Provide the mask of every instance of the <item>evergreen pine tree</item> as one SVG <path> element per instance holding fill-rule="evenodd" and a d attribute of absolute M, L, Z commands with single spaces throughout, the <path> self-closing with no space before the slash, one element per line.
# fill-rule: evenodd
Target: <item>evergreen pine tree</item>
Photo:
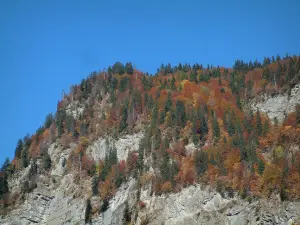
<path fill-rule="evenodd" d="M 196 170 L 199 175 L 204 173 L 204 171 L 205 173 L 208 167 L 208 157 L 207 153 L 200 150 L 198 150 L 197 152 L 196 150 L 195 157 L 195 164 Z"/>
<path fill-rule="evenodd" d="M 125 70 L 127 74 L 132 75 L 134 71 L 133 67 L 131 62 L 127 62 L 125 65 Z"/>
<path fill-rule="evenodd" d="M 127 123 L 128 111 L 126 103 L 122 110 L 122 117 L 119 127 L 119 131 L 121 132 L 126 129 L 128 125 Z"/>
<path fill-rule="evenodd" d="M 98 176 L 94 176 L 92 180 L 92 191 L 93 195 L 98 195 L 99 194 L 98 189 L 98 183 L 99 177 Z"/>
<path fill-rule="evenodd" d="M 261 176 L 263 174 L 265 167 L 265 165 L 263 161 L 261 160 L 259 160 L 258 163 L 258 172 Z"/>
<path fill-rule="evenodd" d="M 264 136 L 268 133 L 269 129 L 269 124 L 267 120 L 265 120 L 263 127 L 262 133 Z"/>
<path fill-rule="evenodd" d="M 271 77 L 269 68 L 266 66 L 263 71 L 262 77 L 266 80 L 269 81 L 271 80 Z"/>
<path fill-rule="evenodd" d="M 131 212 L 130 212 L 128 203 L 126 200 L 125 205 L 125 207 L 123 215 L 122 223 L 123 225 L 127 225 L 131 220 Z"/>
<path fill-rule="evenodd" d="M 171 88 L 173 91 L 176 90 L 175 81 L 174 75 L 173 77 L 172 75 L 171 84 Z"/>
<path fill-rule="evenodd" d="M 262 134 L 262 124 L 260 115 L 260 111 L 258 110 L 257 110 L 256 115 L 256 129 L 258 136 L 261 136 Z"/>
<path fill-rule="evenodd" d="M 19 139 L 15 150 L 15 157 L 20 159 L 21 157 L 21 152 L 23 148 L 23 143 L 22 139 Z"/>
<path fill-rule="evenodd" d="M 86 203 L 85 218 L 85 223 L 89 223 L 91 219 L 92 208 L 90 199 L 87 199 Z"/>
<path fill-rule="evenodd" d="M 220 129 L 217 117 L 215 114 L 215 112 L 211 113 L 213 114 L 212 119 L 213 133 L 214 137 L 218 140 L 220 137 Z"/>
<path fill-rule="evenodd" d="M 300 104 L 297 104 L 296 107 L 296 124 L 299 125 L 300 123 Z"/>

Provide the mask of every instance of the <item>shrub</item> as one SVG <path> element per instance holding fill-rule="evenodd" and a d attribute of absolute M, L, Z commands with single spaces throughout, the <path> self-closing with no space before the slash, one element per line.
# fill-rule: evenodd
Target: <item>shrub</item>
<path fill-rule="evenodd" d="M 146 205 L 145 204 L 143 201 L 139 201 L 139 203 L 138 204 L 141 209 L 145 208 Z"/>
<path fill-rule="evenodd" d="M 106 197 L 103 201 L 103 202 L 100 208 L 100 213 L 103 212 L 105 212 L 109 207 L 109 201 Z"/>
<path fill-rule="evenodd" d="M 172 190 L 172 185 L 170 181 L 168 181 L 164 182 L 164 184 L 162 186 L 162 192 L 167 193 L 167 192 L 171 192 Z"/>

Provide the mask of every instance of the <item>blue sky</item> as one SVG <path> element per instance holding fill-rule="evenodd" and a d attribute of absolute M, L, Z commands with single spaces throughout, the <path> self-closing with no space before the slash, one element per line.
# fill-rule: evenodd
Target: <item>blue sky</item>
<path fill-rule="evenodd" d="M 252 60 L 256 58 L 260 60 L 265 56 L 280 55 L 300 53 L 299 31 L 299 21 L 300 1 L 295 0 L 275 1 L 182 1 L 170 0 L 160 1 L 155 0 L 123 1 L 90 1 L 20 0 L 0 0 L 0 70 L 1 82 L 0 97 L 1 101 L 0 120 L 1 127 L 0 134 L 1 145 L 0 150 L 0 165 L 6 156 L 12 159 L 17 140 L 27 133 L 32 134 L 42 124 L 47 113 L 55 112 L 58 101 L 61 97 L 62 90 L 68 91 L 71 84 L 77 84 L 92 71 L 105 68 L 117 61 L 125 62 L 132 61 L 136 67 L 144 71 L 154 73 L 161 63 L 168 63 L 175 64 L 183 62 L 232 66 L 235 59 Z"/>

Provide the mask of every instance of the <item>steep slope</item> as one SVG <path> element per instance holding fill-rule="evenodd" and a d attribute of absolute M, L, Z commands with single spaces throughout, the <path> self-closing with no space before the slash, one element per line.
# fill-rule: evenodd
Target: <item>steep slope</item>
<path fill-rule="evenodd" d="M 215 67 L 205 68 L 201 65 L 180 64 L 175 67 L 162 65 L 155 76 L 150 76 L 132 68 L 131 62 L 124 65 L 118 62 L 106 71 L 94 72 L 79 85 L 71 87 L 71 91 L 58 103 L 56 115 L 47 115 L 44 126 L 40 127 L 34 135 L 25 137 L 18 142 L 14 161 L 6 162 L 1 169 L 1 224 L 85 224 L 162 224 L 258 224 L 285 224 L 300 223 L 299 211 L 300 183 L 300 100 L 299 95 L 300 57 L 288 57 L 273 63 L 265 59 L 263 63 L 246 63 L 238 60 L 232 69 Z M 274 121 L 275 116 L 279 122 Z"/>

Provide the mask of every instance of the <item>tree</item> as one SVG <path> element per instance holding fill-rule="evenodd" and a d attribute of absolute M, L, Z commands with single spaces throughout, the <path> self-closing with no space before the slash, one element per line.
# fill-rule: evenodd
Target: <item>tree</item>
<path fill-rule="evenodd" d="M 116 62 L 112 67 L 112 72 L 118 74 L 123 75 L 125 73 L 125 69 L 124 65 L 120 62 Z"/>
<path fill-rule="evenodd" d="M 123 225 L 127 225 L 131 220 L 131 212 L 130 212 L 128 203 L 126 200 L 125 205 L 125 207 L 123 215 L 122 223 Z"/>
<path fill-rule="evenodd" d="M 48 153 L 45 153 L 43 157 L 43 167 L 45 170 L 49 170 L 51 167 L 51 163 L 52 165 L 51 159 Z"/>
<path fill-rule="evenodd" d="M 199 143 L 198 131 L 197 122 L 197 118 L 195 114 L 193 114 L 192 119 L 192 139 L 195 146 Z"/>
<path fill-rule="evenodd" d="M 10 166 L 10 163 L 9 158 L 6 158 L 6 159 L 3 164 L 0 171 L 0 199 L 1 201 L 8 192 L 9 191 L 7 179 L 8 177 L 8 170 Z"/>
<path fill-rule="evenodd" d="M 94 176 L 92 180 L 92 191 L 93 195 L 98 195 L 99 194 L 98 189 L 98 185 L 99 177 L 98 176 Z"/>
<path fill-rule="evenodd" d="M 9 159 L 10 158 L 6 157 L 4 162 L 0 170 L 0 171 L 5 172 L 8 170 L 11 164 Z"/>
<path fill-rule="evenodd" d="M 109 201 L 106 197 L 103 201 L 102 205 L 100 209 L 100 212 L 105 212 L 109 207 Z"/>
<path fill-rule="evenodd" d="M 21 164 L 22 168 L 26 168 L 29 164 L 28 154 L 28 150 L 29 149 L 25 148 L 22 150 L 21 159 Z"/>
<path fill-rule="evenodd" d="M 128 112 L 127 105 L 125 105 L 122 110 L 122 118 L 120 123 L 119 130 L 121 132 L 126 129 L 128 125 L 127 122 Z"/>
<path fill-rule="evenodd" d="M 200 175 L 206 172 L 206 171 L 208 167 L 208 157 L 207 153 L 200 150 L 195 152 L 195 164 L 196 170 L 198 174 L 199 175 Z"/>
<path fill-rule="evenodd" d="M 263 174 L 265 167 L 265 165 L 263 161 L 261 160 L 259 160 L 258 163 L 258 172 L 261 176 Z"/>
<path fill-rule="evenodd" d="M 220 129 L 217 116 L 216 116 L 215 112 L 211 113 L 213 114 L 212 123 L 213 129 L 213 133 L 214 137 L 218 140 L 220 137 Z"/>
<path fill-rule="evenodd" d="M 264 136 L 267 135 L 267 134 L 269 130 L 269 124 L 268 120 L 265 120 L 263 128 L 262 133 Z"/>
<path fill-rule="evenodd" d="M 197 72 L 193 70 L 190 75 L 190 81 L 193 82 L 197 83 Z"/>
<path fill-rule="evenodd" d="M 173 77 L 172 75 L 171 84 L 171 88 L 173 91 L 176 90 L 175 81 L 174 75 Z"/>
<path fill-rule="evenodd" d="M 85 218 L 85 223 L 86 223 L 90 222 L 91 218 L 92 210 L 91 202 L 90 199 L 87 199 L 86 203 Z"/>
<path fill-rule="evenodd" d="M 51 113 L 47 115 L 45 119 L 44 126 L 46 129 L 49 128 L 54 120 L 54 118 L 52 114 L 53 113 Z"/>
<path fill-rule="evenodd" d="M 298 126 L 300 123 L 300 104 L 297 104 L 296 107 L 296 122 Z"/>
<path fill-rule="evenodd" d="M 172 105 L 172 101 L 171 92 L 168 92 L 168 95 L 167 100 L 165 104 L 165 113 L 166 113 L 171 109 Z"/>
<path fill-rule="evenodd" d="M 56 113 L 56 124 L 58 132 L 58 136 L 60 137 L 63 133 L 64 131 L 64 122 L 66 117 L 66 113 L 65 110 L 61 109 L 59 109 Z"/>
<path fill-rule="evenodd" d="M 258 136 L 261 136 L 262 134 L 262 124 L 260 115 L 260 111 L 258 110 L 257 109 L 256 116 L 256 128 Z"/>
<path fill-rule="evenodd" d="M 183 102 L 179 100 L 177 100 L 176 103 L 176 117 L 177 125 L 180 126 L 184 127 L 186 122 L 186 118 L 185 107 Z"/>
<path fill-rule="evenodd" d="M 131 62 L 127 62 L 125 65 L 125 70 L 127 74 L 132 75 L 134 71 L 133 67 Z"/>
<path fill-rule="evenodd" d="M 5 173 L 0 173 L 0 200 L 2 200 L 6 194 L 6 192 L 7 194 L 9 190 L 8 186 L 7 177 L 5 174 Z"/>
<path fill-rule="evenodd" d="M 288 68 L 286 74 L 285 78 L 286 82 L 290 82 L 294 77 L 295 73 L 293 66 L 293 60 L 290 60 Z"/>
<path fill-rule="evenodd" d="M 17 143 L 17 145 L 15 151 L 15 157 L 19 159 L 21 158 L 21 152 L 23 148 L 23 143 L 22 139 L 19 139 Z"/>

